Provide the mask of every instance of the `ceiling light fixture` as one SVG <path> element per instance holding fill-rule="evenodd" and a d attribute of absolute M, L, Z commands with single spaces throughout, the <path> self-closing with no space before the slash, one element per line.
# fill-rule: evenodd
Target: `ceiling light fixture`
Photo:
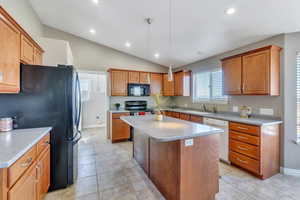
<path fill-rule="evenodd" d="M 160 57 L 159 53 L 155 53 L 157 54 L 154 54 L 154 57 L 158 59 Z"/>
<path fill-rule="evenodd" d="M 99 0 L 91 0 L 94 2 L 92 3 L 98 4 L 99 2 Z"/>
<path fill-rule="evenodd" d="M 131 43 L 129 42 L 127 42 L 126 41 L 125 46 L 129 48 L 130 46 L 131 48 Z"/>
<path fill-rule="evenodd" d="M 169 51 L 170 63 L 168 73 L 168 81 L 173 81 L 172 65 L 171 61 L 172 53 L 173 44 L 172 35 L 172 0 L 169 0 Z"/>
<path fill-rule="evenodd" d="M 94 29 L 90 29 L 90 33 L 94 35 L 96 32 Z"/>
<path fill-rule="evenodd" d="M 232 15 L 236 12 L 235 8 L 227 8 L 229 9 L 225 9 L 227 10 L 225 11 L 227 15 Z"/>

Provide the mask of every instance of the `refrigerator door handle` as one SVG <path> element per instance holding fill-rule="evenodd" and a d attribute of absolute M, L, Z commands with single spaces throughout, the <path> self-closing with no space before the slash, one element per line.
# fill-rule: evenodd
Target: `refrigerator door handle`
<path fill-rule="evenodd" d="M 76 134 L 76 136 L 72 142 L 73 144 L 74 145 L 78 143 L 82 137 L 82 135 L 81 131 L 78 130 Z"/>
<path fill-rule="evenodd" d="M 81 90 L 79 78 L 78 73 L 77 74 L 77 80 L 78 94 L 79 98 L 78 101 L 79 99 L 78 106 L 79 104 L 78 113 L 77 126 L 77 130 L 79 130 L 80 121 L 81 115 L 82 104 L 81 99 L 82 101 L 81 96 Z"/>

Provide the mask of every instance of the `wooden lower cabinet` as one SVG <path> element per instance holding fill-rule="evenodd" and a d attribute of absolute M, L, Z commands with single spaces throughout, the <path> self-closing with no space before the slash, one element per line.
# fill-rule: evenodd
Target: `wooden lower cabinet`
<path fill-rule="evenodd" d="M 229 159 L 231 163 L 252 173 L 258 177 L 262 179 L 266 179 L 280 172 L 280 124 L 271 125 L 257 126 L 232 122 L 230 122 L 229 129 L 229 135 L 230 139 L 229 148 Z"/>
<path fill-rule="evenodd" d="M 43 138 L 36 144 L 27 152 L 13 164 L 7 168 L 0 169 L 0 200 L 42 200 L 48 191 L 50 184 L 50 143 L 44 143 L 45 149 L 36 156 L 38 143 L 42 141 L 49 141 L 44 138 L 49 138 L 49 134 Z"/>
<path fill-rule="evenodd" d="M 193 122 L 202 124 L 203 122 L 203 117 L 201 116 L 191 115 L 190 117 L 190 121 Z"/>
<path fill-rule="evenodd" d="M 129 116 L 129 113 L 113 113 L 111 119 L 111 139 L 113 143 L 122 140 L 126 140 L 130 138 L 130 126 L 122 120 L 119 118 L 122 116 Z"/>
<path fill-rule="evenodd" d="M 188 114 L 180 113 L 180 117 L 179 118 L 183 120 L 189 121 L 190 119 L 190 115 Z"/>

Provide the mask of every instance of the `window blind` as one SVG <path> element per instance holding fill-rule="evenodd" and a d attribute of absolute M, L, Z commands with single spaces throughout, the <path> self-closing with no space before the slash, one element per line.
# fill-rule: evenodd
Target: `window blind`
<path fill-rule="evenodd" d="M 300 53 L 298 53 L 297 55 L 297 59 L 296 76 L 296 94 L 297 102 L 296 100 L 297 108 L 297 134 L 299 138 L 300 136 Z"/>

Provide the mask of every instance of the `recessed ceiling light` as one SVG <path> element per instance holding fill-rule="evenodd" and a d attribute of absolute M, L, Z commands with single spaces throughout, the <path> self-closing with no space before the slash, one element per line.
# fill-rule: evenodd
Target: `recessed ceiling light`
<path fill-rule="evenodd" d="M 159 58 L 160 57 L 159 53 L 155 53 L 154 56 L 155 58 Z"/>
<path fill-rule="evenodd" d="M 235 8 L 229 8 L 225 11 L 227 15 L 232 15 L 236 12 Z"/>
<path fill-rule="evenodd" d="M 127 47 L 131 47 L 131 43 L 130 42 L 126 42 L 125 45 Z"/>
<path fill-rule="evenodd" d="M 96 32 L 94 29 L 90 29 L 90 33 L 94 35 Z"/>
<path fill-rule="evenodd" d="M 99 0 L 91 0 L 94 2 L 92 3 L 98 4 L 99 2 Z"/>

